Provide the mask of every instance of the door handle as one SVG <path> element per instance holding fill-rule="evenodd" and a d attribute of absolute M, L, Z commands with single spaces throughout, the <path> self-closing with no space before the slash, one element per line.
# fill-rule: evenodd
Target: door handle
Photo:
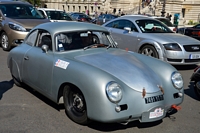
<path fill-rule="evenodd" d="M 23 58 L 26 60 L 29 60 L 28 56 L 27 56 Z"/>

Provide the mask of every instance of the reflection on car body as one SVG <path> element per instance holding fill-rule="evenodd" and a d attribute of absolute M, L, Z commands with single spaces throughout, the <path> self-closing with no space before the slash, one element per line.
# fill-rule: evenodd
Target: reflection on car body
<path fill-rule="evenodd" d="M 91 120 L 108 123 L 118 122 L 124 124 L 136 120 L 140 120 L 140 122 L 151 122 L 163 119 L 173 109 L 178 110 L 180 105 L 183 101 L 184 93 L 182 76 L 174 67 L 165 62 L 147 56 L 117 48 L 117 46 L 107 30 L 100 26 L 93 24 L 82 22 L 55 22 L 53 23 L 47 23 L 36 26 L 27 36 L 24 41 L 20 46 L 16 47 L 9 52 L 8 59 L 8 66 L 14 81 L 16 85 L 21 86 L 25 83 L 53 101 L 58 104 L 64 103 L 66 112 L 70 119 L 81 124 L 86 124 Z"/>
<path fill-rule="evenodd" d="M 126 49 L 143 54 L 154 57 L 175 65 L 198 64 L 200 61 L 200 41 L 184 35 L 177 34 L 171 31 L 166 25 L 159 21 L 155 19 L 145 16 L 140 15 L 134 16 L 130 15 L 120 17 L 110 21 L 102 25 L 102 26 L 106 28 L 110 31 L 112 36 L 117 43 L 119 48 Z M 193 47 L 197 47 L 194 50 Z"/>

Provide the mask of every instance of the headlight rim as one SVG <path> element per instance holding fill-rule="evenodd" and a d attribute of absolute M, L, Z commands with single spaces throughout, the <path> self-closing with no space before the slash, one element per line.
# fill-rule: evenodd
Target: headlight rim
<path fill-rule="evenodd" d="M 183 78 L 181 74 L 179 72 L 175 71 L 174 71 L 171 76 L 171 81 L 173 85 L 176 89 L 181 90 L 184 86 Z M 182 83 L 181 87 L 177 87 L 176 84 L 173 79 L 173 76 L 177 74 L 180 74 L 181 80 L 182 78 Z"/>
<path fill-rule="evenodd" d="M 17 31 L 26 32 L 26 29 L 22 26 L 18 24 L 11 22 L 8 23 L 9 28 L 11 28 L 13 30 Z M 18 30 L 17 28 L 13 28 L 13 26 L 18 27 Z M 19 29 L 20 29 L 20 30 L 19 31 Z"/>
<path fill-rule="evenodd" d="M 175 43 L 165 43 L 167 44 L 163 44 L 163 45 L 165 49 L 165 50 L 170 51 L 182 51 L 181 46 L 180 48 L 179 44 Z M 174 47 L 170 47 L 169 45 L 174 45 L 174 44 L 178 46 L 177 48 L 179 49 L 174 49 Z"/>
<path fill-rule="evenodd" d="M 116 103 L 116 104 L 120 102 L 123 96 L 122 88 L 121 87 L 118 83 L 114 81 L 109 81 L 111 82 L 108 82 L 105 89 L 107 98 L 109 99 L 109 101 L 113 102 L 111 103 Z M 109 91 L 108 90 L 111 85 L 113 85 L 114 84 L 118 84 L 116 85 L 120 88 L 121 94 L 121 95 L 119 99 L 114 101 L 110 95 L 109 96 Z"/>

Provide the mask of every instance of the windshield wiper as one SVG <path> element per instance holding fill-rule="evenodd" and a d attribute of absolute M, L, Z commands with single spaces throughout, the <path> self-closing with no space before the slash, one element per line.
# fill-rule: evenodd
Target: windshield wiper
<path fill-rule="evenodd" d="M 83 48 L 85 50 L 91 48 L 106 47 L 108 45 L 102 44 L 92 44 L 94 45 L 90 45 Z M 109 46 L 106 48 L 109 48 L 110 44 Z"/>

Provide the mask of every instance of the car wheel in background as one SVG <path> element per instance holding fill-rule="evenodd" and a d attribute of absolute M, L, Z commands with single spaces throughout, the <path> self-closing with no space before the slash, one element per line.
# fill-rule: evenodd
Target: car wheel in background
<path fill-rule="evenodd" d="M 66 112 L 70 119 L 71 118 L 74 122 L 85 125 L 86 123 L 87 125 L 89 121 L 87 116 L 86 103 L 84 97 L 82 93 L 78 88 L 74 87 L 65 86 L 63 92 L 64 104 Z"/>
<path fill-rule="evenodd" d="M 4 51 L 8 51 L 12 48 L 11 47 L 8 42 L 8 37 L 6 33 L 4 31 L 1 35 L 1 39 L 0 37 L 1 41 L 1 45 Z"/>
<path fill-rule="evenodd" d="M 195 81 L 194 86 L 194 90 L 196 95 L 199 99 L 200 101 L 200 81 Z"/>
<path fill-rule="evenodd" d="M 140 53 L 141 54 L 142 54 L 156 58 L 159 58 L 158 54 L 156 50 L 153 46 L 149 45 L 144 46 L 141 50 Z"/>

